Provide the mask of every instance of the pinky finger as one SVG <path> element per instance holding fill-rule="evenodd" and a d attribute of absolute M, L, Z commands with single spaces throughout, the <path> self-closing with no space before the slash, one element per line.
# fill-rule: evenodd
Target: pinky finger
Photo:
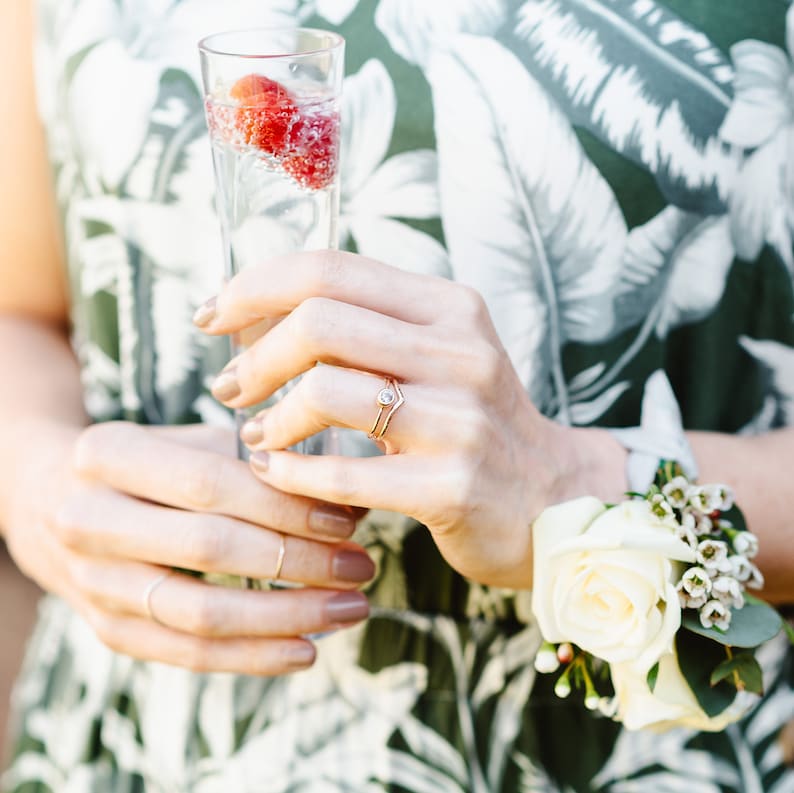
<path fill-rule="evenodd" d="M 316 651 L 312 643 L 304 639 L 268 639 L 246 638 L 212 639 L 181 633 L 143 618 L 113 614 L 91 608 L 82 610 L 101 641 L 114 652 L 145 661 L 155 661 L 197 672 L 219 672 L 263 676 L 276 676 L 306 669 L 314 663 Z"/>

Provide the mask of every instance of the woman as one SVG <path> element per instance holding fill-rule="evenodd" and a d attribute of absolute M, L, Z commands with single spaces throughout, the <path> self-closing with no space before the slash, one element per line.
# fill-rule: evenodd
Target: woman
<path fill-rule="evenodd" d="M 0 523 L 17 564 L 55 597 L 46 601 L 17 691 L 18 728 L 5 787 L 11 791 L 627 790 L 642 782 L 657 790 L 790 790 L 776 735 L 792 712 L 791 670 L 781 641 L 764 648 L 768 695 L 741 724 L 713 736 L 677 729 L 661 737 L 626 732 L 555 697 L 532 663 L 541 638 L 524 604 L 532 583 L 531 522 L 547 505 L 588 493 L 613 502 L 642 476 L 642 462 L 687 447 L 653 429 L 669 391 L 654 371 L 668 372 L 683 412 L 688 437 L 703 480 L 731 483 L 761 543 L 766 597 L 783 603 L 794 598 L 786 463 L 794 453 L 791 375 L 794 339 L 791 244 L 786 183 L 790 64 L 780 33 L 794 18 L 772 0 L 749 12 L 739 3 L 596 4 L 460 2 L 457 8 L 408 0 L 148 3 L 40 0 L 38 11 L 37 90 L 66 242 L 61 256 L 29 75 L 30 8 L 15 0 L 0 10 L 7 122 L 3 160 L 0 354 L 9 385 L 2 393 Z M 195 55 L 196 40 L 221 28 L 287 25 L 297 19 L 340 30 L 349 41 L 343 205 L 344 241 L 359 254 L 309 253 L 261 263 L 202 306 L 218 285 L 217 235 Z M 406 397 L 382 440 L 387 456 L 354 460 L 303 458 L 279 450 L 326 426 L 371 429 L 384 372 Z M 286 399 L 245 429 L 252 465 L 236 461 L 232 433 L 207 426 L 229 420 L 201 385 L 230 407 L 254 404 L 302 371 L 308 373 Z M 227 362 L 210 340 L 274 315 L 285 317 L 254 348 L 211 378 Z M 297 591 L 244 591 L 166 570 L 201 570 L 222 585 L 224 573 L 308 584 Z M 643 430 L 616 436 L 584 425 L 637 425 Z M 357 514 L 346 505 L 396 513 L 371 512 L 353 536 Z M 76 360 L 62 329 L 71 321 Z"/>

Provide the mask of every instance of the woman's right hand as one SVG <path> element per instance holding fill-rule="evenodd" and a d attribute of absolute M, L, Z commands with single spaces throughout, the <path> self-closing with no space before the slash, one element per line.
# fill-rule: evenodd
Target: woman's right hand
<path fill-rule="evenodd" d="M 356 525 L 353 511 L 280 492 L 263 485 L 234 454 L 234 434 L 206 427 L 154 428 L 119 422 L 92 426 L 61 448 L 59 456 L 39 457 L 38 464 L 20 477 L 5 538 L 18 565 L 44 588 L 66 599 L 92 626 L 101 640 L 115 651 L 141 659 L 159 661 L 196 670 L 263 675 L 281 674 L 311 666 L 315 647 L 304 636 L 351 625 L 368 616 L 367 598 L 353 589 L 372 577 L 375 567 L 362 548 L 348 541 Z M 260 591 L 217 586 L 183 573 L 172 573 L 145 598 L 150 585 L 173 568 L 260 578 L 274 577 L 283 534 L 286 541 L 281 579 L 308 585 L 303 589 Z"/>

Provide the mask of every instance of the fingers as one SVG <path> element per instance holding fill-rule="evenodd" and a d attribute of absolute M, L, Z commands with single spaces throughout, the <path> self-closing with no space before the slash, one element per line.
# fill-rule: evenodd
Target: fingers
<path fill-rule="evenodd" d="M 338 592 L 315 589 L 256 591 L 219 586 L 160 567 L 75 556 L 70 565 L 70 572 L 83 598 L 91 603 L 93 608 L 117 615 L 139 617 L 176 632 L 209 639 L 222 639 L 246 637 L 273 638 L 292 638 L 347 627 L 366 618 L 369 612 L 366 596 L 358 592 Z"/>
<path fill-rule="evenodd" d="M 108 488 L 87 485 L 75 490 L 54 518 L 52 529 L 66 547 L 85 555 L 135 560 L 193 570 L 258 578 L 272 578 L 277 572 L 281 551 L 282 535 L 238 520 L 218 515 L 198 514 L 143 502 Z M 285 552 L 281 573 L 284 580 L 325 587 L 348 588 L 358 586 L 374 575 L 374 564 L 361 548 L 350 543 L 330 543 L 283 535 Z"/>
<path fill-rule="evenodd" d="M 275 676 L 299 671 L 310 667 L 314 661 L 316 653 L 312 644 L 304 639 L 271 639 L 237 638 L 221 640 L 206 639 L 174 631 L 147 620 L 133 617 L 108 617 L 103 614 L 87 618 L 101 641 L 115 652 L 144 661 L 154 661 L 205 673 L 229 673 L 262 676 Z"/>
<path fill-rule="evenodd" d="M 445 346 L 431 334 L 423 333 L 420 326 L 387 317 L 366 309 L 323 298 L 313 298 L 303 303 L 277 326 L 229 364 L 213 385 L 213 396 L 230 406 L 241 407 L 258 403 L 275 393 L 282 385 L 315 366 L 318 361 L 374 372 L 388 372 L 399 380 L 430 378 L 437 374 L 437 367 L 432 365 Z"/>
<path fill-rule="evenodd" d="M 469 486 L 468 482 L 460 481 L 454 466 L 441 466 L 439 460 L 429 455 L 391 455 L 363 459 L 332 456 L 303 455 L 287 451 L 259 452 L 251 456 L 250 465 L 261 480 L 285 491 L 301 492 L 336 503 L 341 503 L 400 512 L 428 523 L 428 504 L 449 505 L 458 491 Z"/>
<path fill-rule="evenodd" d="M 331 250 L 297 253 L 270 259 L 255 267 L 245 269 L 228 283 L 218 297 L 200 308 L 194 320 L 206 333 L 227 334 L 249 326 L 260 319 L 288 314 L 309 297 L 318 296 L 356 305 L 408 322 L 423 324 L 432 323 L 438 312 L 438 300 L 448 283 L 444 279 L 412 274 L 365 257 Z"/>
<path fill-rule="evenodd" d="M 149 501 L 185 510 L 225 515 L 299 536 L 336 540 L 350 537 L 355 529 L 355 516 L 348 511 L 322 504 L 308 498 L 280 493 L 270 488 L 263 488 L 244 462 L 182 443 L 174 443 L 161 429 L 155 432 L 130 424 L 120 422 L 96 425 L 84 432 L 76 447 L 75 466 L 81 477 L 101 482 L 113 488 Z"/>
<path fill-rule="evenodd" d="M 354 429 L 369 433 L 380 410 L 375 398 L 384 386 L 383 377 L 332 366 L 320 366 L 309 371 L 279 402 L 259 414 L 244 426 L 242 436 L 249 448 L 256 450 L 285 449 L 314 434 L 332 426 Z M 392 413 L 387 432 L 383 439 L 389 452 L 438 449 L 448 445 L 449 433 L 466 424 L 459 407 L 453 404 L 454 396 L 429 386 L 402 386 L 405 402 Z M 387 409 L 380 419 L 385 422 Z"/>

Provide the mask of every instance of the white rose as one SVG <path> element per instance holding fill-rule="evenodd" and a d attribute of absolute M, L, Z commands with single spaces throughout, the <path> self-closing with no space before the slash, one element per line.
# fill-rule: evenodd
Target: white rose
<path fill-rule="evenodd" d="M 608 510 L 598 499 L 586 497 L 549 508 L 533 524 L 534 579 L 532 605 L 544 639 L 550 643 L 571 642 L 611 664 L 631 661 L 648 670 L 661 655 L 671 650 L 674 636 L 680 626 L 681 610 L 675 584 L 679 572 L 671 560 L 694 563 L 695 551 L 675 536 L 675 522 L 655 516 L 647 501 L 628 501 Z"/>
<path fill-rule="evenodd" d="M 678 727 L 686 727 L 702 731 L 721 731 L 729 724 L 741 718 L 753 700 L 752 695 L 738 697 L 726 710 L 714 717 L 710 717 L 703 711 L 680 670 L 674 651 L 661 656 L 655 687 L 652 692 L 647 682 L 647 671 L 641 671 L 632 663 L 613 664 L 610 669 L 617 700 L 617 720 L 622 722 L 627 729 L 636 730 L 651 727 L 660 731 Z"/>

